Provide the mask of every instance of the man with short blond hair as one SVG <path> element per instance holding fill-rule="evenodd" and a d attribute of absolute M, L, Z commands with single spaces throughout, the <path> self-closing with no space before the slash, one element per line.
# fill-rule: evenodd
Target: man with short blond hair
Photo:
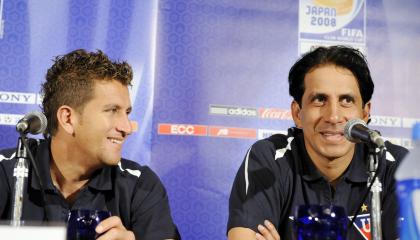
<path fill-rule="evenodd" d="M 56 58 L 53 65 L 48 71 L 42 90 L 44 95 L 42 106 L 48 121 L 48 126 L 45 141 L 30 141 L 30 147 L 38 166 L 43 189 L 40 186 L 31 166 L 26 195 L 23 204 L 22 221 L 66 221 L 70 210 L 79 209 L 106 210 L 113 216 L 102 221 L 96 228 L 96 232 L 102 235 L 97 239 L 133 239 L 143 240 L 168 239 L 179 239 L 179 234 L 171 216 L 166 190 L 156 175 L 151 169 L 121 157 L 122 144 L 132 132 L 132 126 L 128 117 L 132 109 L 128 89 L 133 77 L 131 66 L 124 62 L 112 62 L 102 51 L 90 52 L 80 49 Z M 0 213 L 1 219 L 10 219 L 13 176 L 13 166 L 16 161 L 14 149 L 0 151 Z"/>

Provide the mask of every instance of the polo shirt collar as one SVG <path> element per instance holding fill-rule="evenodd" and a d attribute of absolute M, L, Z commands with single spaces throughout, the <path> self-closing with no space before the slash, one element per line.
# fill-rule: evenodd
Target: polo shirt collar
<path fill-rule="evenodd" d="M 105 191 L 112 190 L 112 167 L 110 166 L 106 166 L 106 167 L 99 169 L 93 173 L 91 179 L 88 183 L 88 187 L 91 188 L 101 191 Z"/>
<path fill-rule="evenodd" d="M 50 147 L 50 139 L 46 140 L 42 140 L 36 148 L 35 146 L 35 153 L 36 151 L 35 160 L 35 164 L 37 165 L 41 181 L 45 190 L 54 190 L 55 188 L 52 182 L 50 171 L 50 158 L 51 160 L 50 150 L 49 145 Z M 40 190 L 40 185 L 34 171 L 32 169 L 31 172 L 31 187 L 35 189 Z M 34 153 L 34 152 L 31 148 L 31 152 Z"/>
<path fill-rule="evenodd" d="M 314 181 L 323 178 L 322 174 L 321 174 L 313 163 L 308 154 L 304 143 L 303 132 L 301 129 L 295 128 L 293 130 L 295 137 L 296 142 L 295 143 L 297 146 L 297 152 L 294 154 L 298 157 L 294 159 L 302 159 L 302 161 L 299 161 L 300 167 L 299 167 L 301 171 L 303 179 L 307 181 Z"/>
<path fill-rule="evenodd" d="M 368 170 L 367 159 L 363 156 L 366 156 L 365 152 L 365 146 L 361 143 L 357 143 L 355 149 L 355 153 L 349 166 L 343 175 L 343 177 L 350 181 L 355 182 L 367 182 L 368 176 L 367 168 Z M 314 181 L 323 178 L 323 176 L 316 167 L 313 163 L 308 154 L 304 142 L 303 133 L 301 129 L 294 128 L 293 131 L 295 135 L 297 141 L 296 142 L 298 151 L 297 155 L 302 159 L 300 168 L 302 172 L 302 176 L 304 180 L 310 181 Z"/>
<path fill-rule="evenodd" d="M 367 149 L 364 144 L 360 143 L 357 143 L 355 148 L 355 152 L 353 156 L 352 160 L 344 176 L 346 179 L 352 182 L 367 182 L 369 176 L 368 171 L 368 165 L 367 152 L 366 154 Z"/>
<path fill-rule="evenodd" d="M 35 163 L 38 167 L 40 178 L 44 186 L 45 190 L 56 190 L 52 182 L 50 171 L 50 162 L 52 158 L 51 156 L 50 145 L 51 142 L 49 138 L 48 140 L 42 140 L 38 147 L 36 152 Z M 99 169 L 93 173 L 92 177 L 87 186 L 94 189 L 102 191 L 112 190 L 112 166 L 106 166 L 106 167 Z M 31 181 L 31 187 L 35 189 L 40 190 L 40 186 L 37 179 L 36 175 L 32 172 Z"/>

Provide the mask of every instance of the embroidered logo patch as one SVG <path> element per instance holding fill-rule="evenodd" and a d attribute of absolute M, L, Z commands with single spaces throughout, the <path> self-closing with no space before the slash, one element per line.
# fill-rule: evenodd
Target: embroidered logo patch
<path fill-rule="evenodd" d="M 357 216 L 353 224 L 353 225 L 363 237 L 364 239 L 369 240 L 371 239 L 370 217 L 370 214 L 363 214 Z M 353 217 L 349 217 L 350 221 L 352 218 Z"/>

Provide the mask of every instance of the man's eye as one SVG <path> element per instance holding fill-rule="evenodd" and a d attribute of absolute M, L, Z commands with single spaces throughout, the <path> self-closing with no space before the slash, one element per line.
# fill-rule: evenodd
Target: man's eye
<path fill-rule="evenodd" d="M 116 108 L 110 108 L 112 109 L 107 109 L 106 112 L 109 112 L 114 113 L 118 112 L 118 109 Z"/>
<path fill-rule="evenodd" d="M 351 97 L 345 97 L 342 99 L 342 103 L 345 104 L 350 104 L 354 103 L 354 99 Z"/>
<path fill-rule="evenodd" d="M 325 101 L 326 100 L 325 97 L 321 96 L 315 96 L 312 100 L 313 103 L 316 104 L 323 104 Z"/>

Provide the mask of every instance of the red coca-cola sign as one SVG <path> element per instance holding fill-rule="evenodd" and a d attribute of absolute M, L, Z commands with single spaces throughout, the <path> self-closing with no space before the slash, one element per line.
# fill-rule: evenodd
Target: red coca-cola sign
<path fill-rule="evenodd" d="M 292 116 L 290 110 L 283 109 L 269 108 L 259 108 L 259 118 L 268 119 L 290 120 L 292 120 Z"/>

